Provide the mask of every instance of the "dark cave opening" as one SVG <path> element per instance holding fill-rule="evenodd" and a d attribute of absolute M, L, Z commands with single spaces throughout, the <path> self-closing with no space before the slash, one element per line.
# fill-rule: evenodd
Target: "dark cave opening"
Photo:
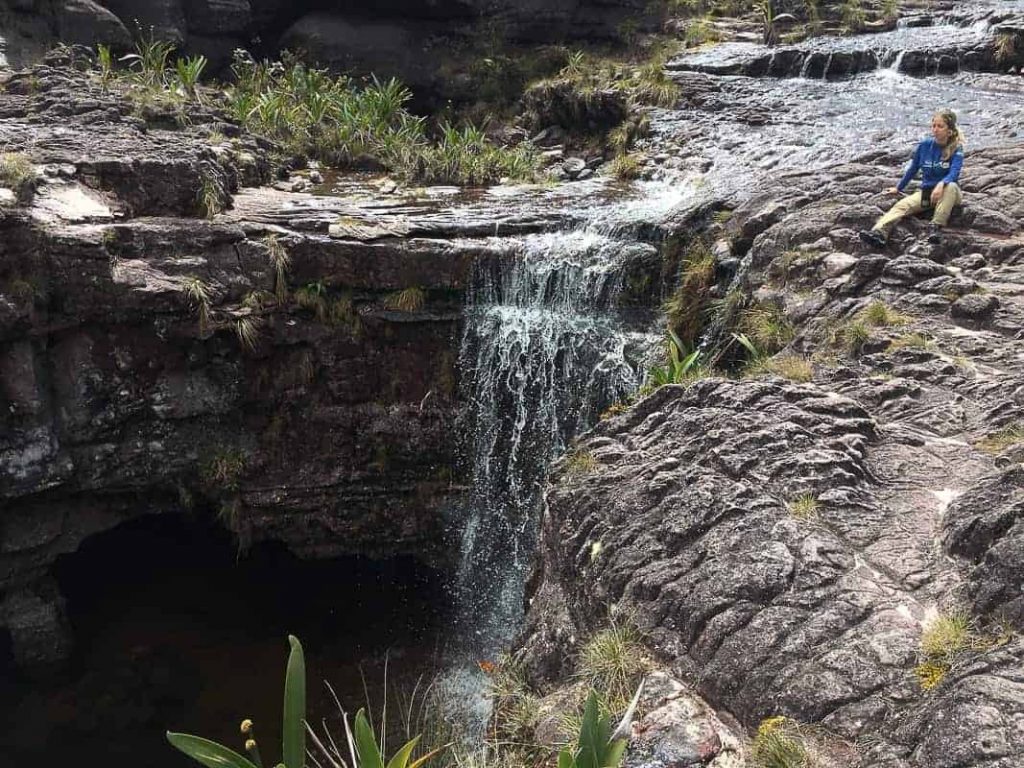
<path fill-rule="evenodd" d="M 328 680 L 349 712 L 366 704 L 365 680 L 372 708 L 380 708 L 385 662 L 389 684 L 431 674 L 436 667 L 440 641 L 449 617 L 444 576 L 410 557 L 379 561 L 358 557 L 303 562 L 275 541 L 259 544 L 240 555 L 231 536 L 212 519 L 200 516 L 150 515 L 86 539 L 77 551 L 58 559 L 53 572 L 65 598 L 76 651 L 68 672 L 47 682 L 15 678 L 0 707 L 0 763 L 56 766 L 83 759 L 105 765 L 147 764 L 156 768 L 183 768 L 192 762 L 166 744 L 164 730 L 194 733 L 243 751 L 238 726 L 244 717 L 255 720 L 264 760 L 279 760 L 281 703 L 289 633 L 300 637 L 306 653 L 309 721 L 335 717 L 337 709 L 321 681 Z"/>

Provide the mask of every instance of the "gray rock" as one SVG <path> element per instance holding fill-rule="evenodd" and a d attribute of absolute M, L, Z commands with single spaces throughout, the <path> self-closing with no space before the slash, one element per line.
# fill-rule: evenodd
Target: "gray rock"
<path fill-rule="evenodd" d="M 962 296 L 951 305 L 950 312 L 955 319 L 981 320 L 992 316 L 1000 305 L 999 299 L 994 295 L 973 293 Z"/>
<path fill-rule="evenodd" d="M 562 168 L 567 176 L 571 178 L 576 178 L 582 171 L 586 169 L 586 164 L 584 160 L 580 158 L 573 157 L 565 160 L 562 165 Z"/>

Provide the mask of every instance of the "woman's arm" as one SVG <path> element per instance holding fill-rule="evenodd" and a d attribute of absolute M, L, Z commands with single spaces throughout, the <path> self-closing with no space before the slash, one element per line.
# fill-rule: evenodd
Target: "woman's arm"
<path fill-rule="evenodd" d="M 908 183 L 914 178 L 920 166 L 921 161 L 920 158 L 922 151 L 924 142 L 921 142 L 916 148 L 910 164 L 901 180 L 896 188 L 901 194 Z"/>
<path fill-rule="evenodd" d="M 958 182 L 958 178 L 962 167 L 963 159 L 963 149 L 959 146 L 954 152 L 950 160 L 950 166 L 949 170 L 943 179 L 941 183 L 954 183 Z"/>

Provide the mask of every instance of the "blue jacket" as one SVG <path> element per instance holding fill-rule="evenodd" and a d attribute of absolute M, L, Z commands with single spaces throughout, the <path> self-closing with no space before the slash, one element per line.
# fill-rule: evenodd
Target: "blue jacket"
<path fill-rule="evenodd" d="M 963 161 L 963 148 L 958 146 L 949 159 L 943 160 L 943 147 L 932 138 L 925 138 L 918 144 L 911 162 L 897 188 L 901 193 L 915 176 L 920 168 L 922 172 L 921 188 L 930 188 L 935 186 L 939 183 L 952 183 L 957 182 Z"/>

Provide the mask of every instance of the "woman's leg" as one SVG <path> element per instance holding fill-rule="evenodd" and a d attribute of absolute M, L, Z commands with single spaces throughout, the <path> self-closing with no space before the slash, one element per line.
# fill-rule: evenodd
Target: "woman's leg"
<path fill-rule="evenodd" d="M 896 223 L 907 216 L 919 213 L 923 210 L 921 196 L 921 192 L 917 191 L 894 204 L 873 226 L 873 230 L 879 231 L 888 237 Z"/>
<path fill-rule="evenodd" d="M 962 195 L 959 186 L 955 183 L 949 183 L 944 186 L 942 198 L 936 206 L 932 219 L 932 223 L 941 226 L 946 226 L 954 206 L 962 203 Z"/>

